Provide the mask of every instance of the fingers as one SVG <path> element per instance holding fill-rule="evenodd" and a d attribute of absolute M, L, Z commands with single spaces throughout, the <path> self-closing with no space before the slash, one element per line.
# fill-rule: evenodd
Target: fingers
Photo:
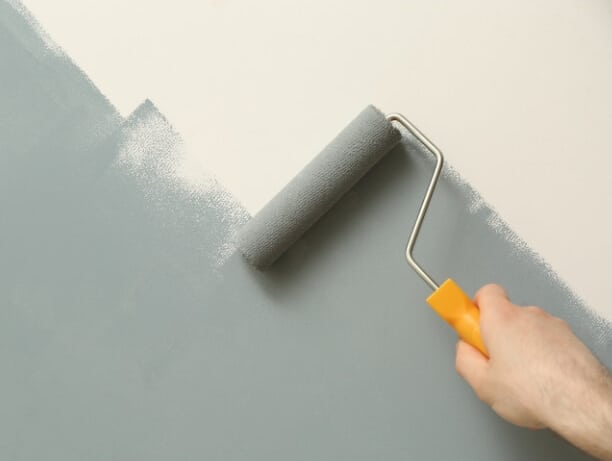
<path fill-rule="evenodd" d="M 490 304 L 493 302 L 498 302 L 509 303 L 510 301 L 508 296 L 505 290 L 502 286 L 495 284 L 487 284 L 480 288 L 475 295 L 474 302 L 479 306 L 482 304 Z"/>
<path fill-rule="evenodd" d="M 494 284 L 487 284 L 478 290 L 474 298 L 474 302 L 481 311 L 481 324 L 498 323 L 497 320 L 501 321 L 511 315 L 512 311 L 515 307 L 510 301 L 506 292 L 502 286 Z"/>
<path fill-rule="evenodd" d="M 480 399 L 486 401 L 485 395 L 486 385 L 486 377 L 488 369 L 488 361 L 479 351 L 464 341 L 460 340 L 457 344 L 456 359 L 456 369 L 459 375 L 466 380 Z"/>

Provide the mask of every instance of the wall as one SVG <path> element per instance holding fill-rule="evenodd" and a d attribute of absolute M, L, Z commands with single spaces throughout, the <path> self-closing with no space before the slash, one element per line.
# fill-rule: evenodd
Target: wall
<path fill-rule="evenodd" d="M 49 49 L 26 17 L 0 1 L 1 100 L 8 102 L 0 107 L 1 260 L 0 269 L 0 360 L 3 365 L 0 399 L 0 459 L 144 459 L 455 459 L 458 453 L 467 459 L 587 459 L 552 433 L 520 430 L 498 419 L 453 371 L 455 334 L 425 306 L 426 286 L 406 265 L 401 252 L 431 165 L 409 136 L 267 274 L 256 273 L 231 251 L 231 236 L 249 217 L 245 209 L 212 178 L 195 188 L 177 175 L 185 148 L 181 137 L 150 100 L 144 102 L 128 117 L 122 116 L 62 51 Z M 537 303 L 564 317 L 609 368 L 612 364 L 612 325 L 589 309 L 523 241 L 478 196 L 453 170 L 446 170 L 415 254 L 437 279 L 451 274 L 470 292 L 490 278 L 504 283 L 517 303 Z"/>
<path fill-rule="evenodd" d="M 25 0 L 41 24 L 95 82 L 125 117 L 145 98 L 151 98 L 181 134 L 187 148 L 182 175 L 197 185 L 205 173 L 213 173 L 252 214 L 258 210 L 364 106 L 371 103 L 387 111 L 401 111 L 440 146 L 450 161 L 531 247 L 535 249 L 592 308 L 612 320 L 612 307 L 607 290 L 608 262 L 612 257 L 612 223 L 605 198 L 611 196 L 612 113 L 612 11 L 608 0 L 500 0 L 436 1 L 400 0 L 378 2 L 358 1 L 287 1 L 177 0 L 172 2 L 69 0 Z"/>

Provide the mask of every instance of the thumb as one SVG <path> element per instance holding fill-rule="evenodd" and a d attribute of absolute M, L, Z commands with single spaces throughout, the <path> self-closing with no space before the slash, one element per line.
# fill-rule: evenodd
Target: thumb
<path fill-rule="evenodd" d="M 464 341 L 460 340 L 457 344 L 456 359 L 456 370 L 461 377 L 466 380 L 480 399 L 486 401 L 486 376 L 489 364 L 487 359 L 476 349 Z"/>
<path fill-rule="evenodd" d="M 502 286 L 494 284 L 487 284 L 480 288 L 476 293 L 474 297 L 474 303 L 478 306 L 482 313 L 486 314 L 489 309 L 496 311 L 507 308 L 508 306 L 512 306 L 506 291 Z"/>

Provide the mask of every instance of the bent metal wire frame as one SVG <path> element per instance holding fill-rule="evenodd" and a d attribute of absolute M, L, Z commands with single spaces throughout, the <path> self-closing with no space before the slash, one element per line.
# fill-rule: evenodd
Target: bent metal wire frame
<path fill-rule="evenodd" d="M 435 156 L 436 162 L 431 179 L 427 188 L 406 246 L 406 259 L 408 263 L 415 271 L 435 292 L 439 287 L 438 283 L 415 261 L 413 255 L 413 249 L 421 228 L 423 220 L 428 208 L 444 163 L 444 158 L 441 151 L 415 126 L 407 119 L 399 113 L 391 113 L 386 116 L 387 120 L 391 122 L 397 122 L 405 128 Z"/>

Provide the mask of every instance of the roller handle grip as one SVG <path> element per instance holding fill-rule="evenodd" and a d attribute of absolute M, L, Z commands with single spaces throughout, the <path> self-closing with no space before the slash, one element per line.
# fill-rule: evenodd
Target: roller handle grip
<path fill-rule="evenodd" d="M 448 279 L 435 291 L 427 298 L 427 303 L 446 321 L 455 329 L 461 339 L 468 343 L 480 351 L 484 356 L 489 357 L 480 332 L 480 313 L 478 308 L 465 293 L 452 279 Z"/>

